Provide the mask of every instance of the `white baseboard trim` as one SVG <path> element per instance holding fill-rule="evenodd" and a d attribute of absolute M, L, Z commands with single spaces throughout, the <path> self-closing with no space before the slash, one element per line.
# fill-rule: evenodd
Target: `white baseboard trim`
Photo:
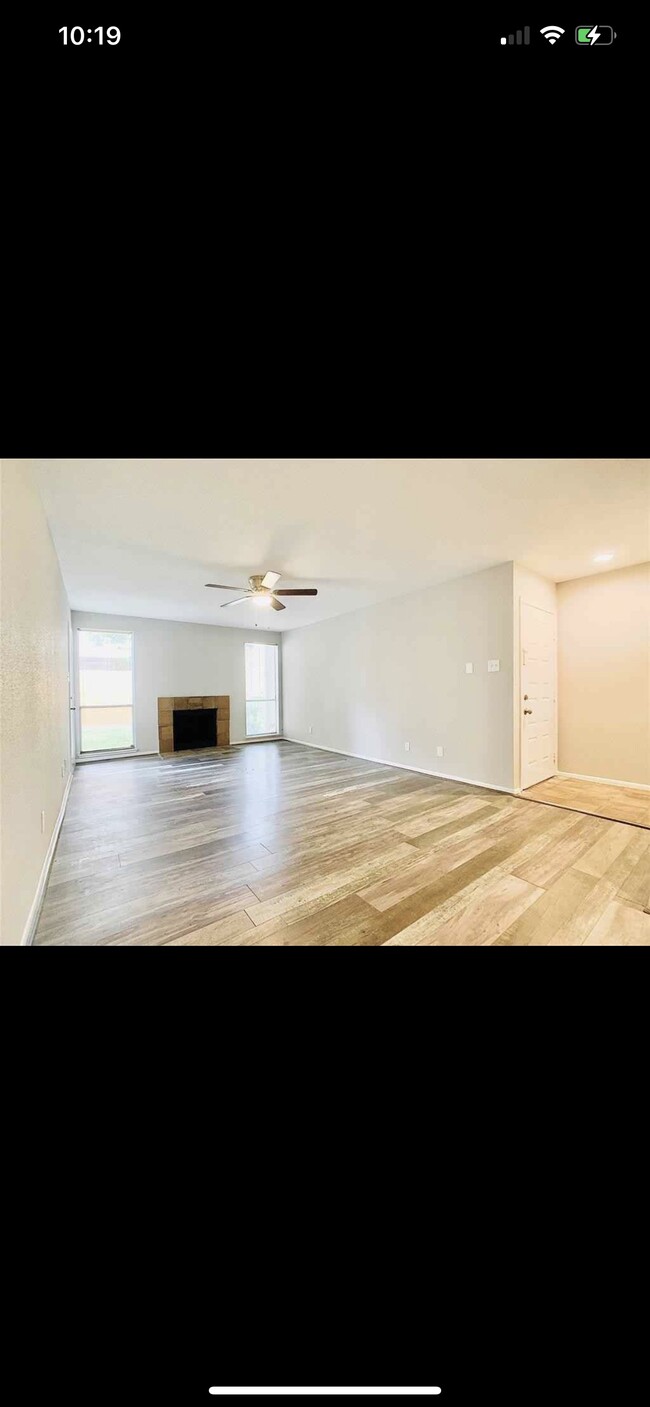
<path fill-rule="evenodd" d="M 282 741 L 285 740 L 283 734 L 266 735 L 236 740 L 230 739 L 230 746 L 241 746 L 251 744 Z"/>
<path fill-rule="evenodd" d="M 115 761 L 131 759 L 140 757 L 155 756 L 159 755 L 158 750 L 145 750 L 141 751 L 133 751 L 113 754 L 109 753 L 105 754 L 80 756 L 75 759 L 75 765 L 80 765 L 95 762 Z"/>
<path fill-rule="evenodd" d="M 582 774 L 576 774 L 571 772 L 557 771 L 555 775 L 558 777 L 619 786 L 636 789 L 650 790 L 650 785 L 615 779 L 604 777 L 599 777 Z"/>
<path fill-rule="evenodd" d="M 358 760 L 364 760 L 400 770 L 406 770 L 447 780 L 451 780 L 495 791 L 513 795 L 519 794 L 512 788 L 490 784 L 474 779 L 436 772 L 429 769 L 421 768 L 394 762 L 384 759 L 337 749 L 307 742 L 284 735 L 283 740 L 293 742 L 300 745 L 330 752 L 342 756 L 352 757 Z"/>
<path fill-rule="evenodd" d="M 73 775 L 73 770 L 71 767 L 60 808 L 42 868 L 36 892 L 23 933 L 20 946 L 32 946 L 40 914 L 48 878 L 58 838 L 65 812 Z"/>

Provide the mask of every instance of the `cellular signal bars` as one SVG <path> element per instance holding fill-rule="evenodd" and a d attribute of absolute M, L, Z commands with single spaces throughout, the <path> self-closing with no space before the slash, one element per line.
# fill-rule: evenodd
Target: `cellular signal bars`
<path fill-rule="evenodd" d="M 521 29 L 516 31 L 516 38 L 514 34 L 507 35 L 507 41 L 505 36 L 501 38 L 501 44 L 515 45 L 515 43 L 518 45 L 530 45 L 530 27 L 526 26 L 523 31 L 523 38 Z"/>

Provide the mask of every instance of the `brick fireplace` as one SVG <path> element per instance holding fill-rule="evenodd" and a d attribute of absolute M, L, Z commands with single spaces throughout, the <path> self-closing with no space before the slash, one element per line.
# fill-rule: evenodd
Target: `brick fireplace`
<path fill-rule="evenodd" d="M 179 711 L 198 710 L 214 710 L 216 714 L 216 746 L 228 746 L 230 741 L 230 696 L 187 696 L 158 698 L 158 729 L 159 749 L 161 754 L 177 751 L 174 740 L 174 713 Z"/>

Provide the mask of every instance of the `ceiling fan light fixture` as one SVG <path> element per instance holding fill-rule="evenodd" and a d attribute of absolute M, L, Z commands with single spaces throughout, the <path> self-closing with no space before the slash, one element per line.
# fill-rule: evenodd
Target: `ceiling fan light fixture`
<path fill-rule="evenodd" d="M 239 604 L 245 601 L 254 601 L 278 611 L 286 609 L 284 603 L 279 600 L 279 596 L 301 597 L 318 595 L 318 588 L 276 588 L 276 583 L 281 579 L 281 574 L 276 572 L 268 572 L 263 575 L 259 573 L 250 575 L 248 579 L 248 588 L 237 587 L 214 583 L 205 583 L 206 587 L 227 591 L 246 591 L 245 595 L 221 603 L 221 609 Z"/>

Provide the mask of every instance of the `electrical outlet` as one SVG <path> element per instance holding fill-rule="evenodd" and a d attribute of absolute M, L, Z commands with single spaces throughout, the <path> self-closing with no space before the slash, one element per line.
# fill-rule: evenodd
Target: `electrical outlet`
<path fill-rule="evenodd" d="M 488 672 L 500 672 L 500 662 L 497 658 L 496 660 L 488 660 Z"/>
<path fill-rule="evenodd" d="M 404 745 L 405 751 L 408 752 L 410 751 L 410 742 L 406 741 Z"/>
<path fill-rule="evenodd" d="M 470 662 L 465 664 L 465 672 L 468 674 L 473 674 L 473 663 Z"/>
<path fill-rule="evenodd" d="M 442 746 L 438 746 L 436 750 L 437 756 L 441 758 L 444 754 L 444 749 Z"/>
<path fill-rule="evenodd" d="M 41 834 L 44 834 L 45 830 L 45 812 L 43 809 L 41 812 Z"/>

